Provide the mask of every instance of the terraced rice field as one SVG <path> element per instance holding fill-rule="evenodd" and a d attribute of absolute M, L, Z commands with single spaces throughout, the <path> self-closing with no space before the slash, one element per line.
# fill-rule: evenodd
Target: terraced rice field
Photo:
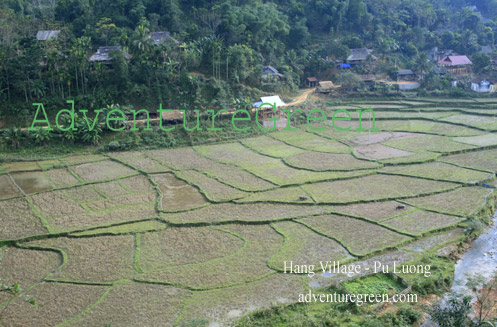
<path fill-rule="evenodd" d="M 18 282 L 22 288 L 20 296 L 12 298 L 0 292 L 0 307 L 4 326 L 191 326 L 227 326 L 245 313 L 280 302 L 296 302 L 299 294 L 311 287 L 308 275 L 284 274 L 284 261 L 314 264 L 323 261 L 358 262 L 365 266 L 374 260 L 410 262 L 426 251 L 435 255 L 448 255 L 451 244 L 460 240 L 466 221 L 493 200 L 497 167 L 497 123 L 495 118 L 487 119 L 486 112 L 492 112 L 492 105 L 483 101 L 453 101 L 447 109 L 442 102 L 428 99 L 413 101 L 365 102 L 350 104 L 351 108 L 375 108 L 377 132 L 337 131 L 330 128 L 317 132 L 303 126 L 297 131 L 277 131 L 259 137 L 179 149 L 149 150 L 66 157 L 35 162 L 14 162 L 0 165 L 0 241 L 9 248 L 2 256 L 0 278 L 6 283 Z M 322 287 L 343 280 L 347 276 L 314 276 Z M 37 299 L 39 306 L 32 306 L 23 301 L 25 294 Z M 326 108 L 331 112 L 341 107 Z"/>

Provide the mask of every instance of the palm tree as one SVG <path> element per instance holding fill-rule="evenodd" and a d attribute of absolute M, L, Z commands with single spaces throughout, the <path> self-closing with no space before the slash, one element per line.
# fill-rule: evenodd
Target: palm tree
<path fill-rule="evenodd" d="M 150 32 L 148 28 L 143 25 L 139 25 L 135 30 L 133 37 L 132 45 L 135 51 L 135 53 L 147 53 L 149 52 L 152 45 L 152 41 L 149 36 Z"/>
<path fill-rule="evenodd" d="M 295 51 L 292 49 L 293 50 L 289 50 L 286 54 L 286 60 L 287 64 L 291 67 L 292 71 L 298 75 L 300 79 L 301 78 L 303 74 L 303 70 L 304 66 L 301 61 L 301 60 Z"/>
<path fill-rule="evenodd" d="M 420 53 L 416 60 L 416 64 L 415 69 L 417 74 L 420 76 L 422 80 L 424 79 L 424 75 L 431 69 L 432 65 L 431 61 L 427 57 L 426 53 L 422 52 L 423 53 Z"/>

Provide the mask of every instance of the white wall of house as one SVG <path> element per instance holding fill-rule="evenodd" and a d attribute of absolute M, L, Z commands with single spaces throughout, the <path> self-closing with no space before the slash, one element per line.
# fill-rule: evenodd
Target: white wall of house
<path fill-rule="evenodd" d="M 474 91 L 480 93 L 492 93 L 496 91 L 494 84 L 492 84 L 488 82 L 483 81 L 478 84 L 479 83 L 472 83 L 471 88 Z"/>

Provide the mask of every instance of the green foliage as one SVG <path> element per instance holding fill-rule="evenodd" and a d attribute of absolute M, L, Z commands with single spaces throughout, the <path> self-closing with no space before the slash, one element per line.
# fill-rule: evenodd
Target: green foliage
<path fill-rule="evenodd" d="M 53 136 L 49 129 L 42 128 L 41 127 L 36 130 L 30 132 L 30 136 L 34 141 L 37 144 L 42 146 L 52 139 Z"/>
<path fill-rule="evenodd" d="M 407 322 L 409 325 L 413 325 L 421 320 L 422 316 L 421 312 L 415 310 L 412 306 L 408 305 L 402 305 L 397 312 L 397 315 L 403 318 L 403 320 Z"/>
<path fill-rule="evenodd" d="M 7 129 L 3 134 L 3 136 L 7 139 L 7 143 L 8 143 L 13 147 L 11 148 L 17 149 L 20 147 L 21 141 L 25 136 L 22 130 L 18 128 L 14 127 Z"/>
<path fill-rule="evenodd" d="M 474 72 L 479 74 L 482 73 L 488 72 L 490 68 L 491 63 L 490 59 L 487 55 L 483 54 L 476 54 L 472 56 L 473 68 Z"/>
<path fill-rule="evenodd" d="M 466 229 L 465 230 L 466 235 L 470 238 L 471 238 L 482 233 L 485 227 L 485 225 L 480 219 L 476 218 L 471 218 L 469 219 L 468 220 L 468 225 Z"/>
<path fill-rule="evenodd" d="M 362 81 L 359 76 L 352 72 L 344 72 L 339 76 L 339 80 L 341 84 L 343 89 L 350 91 L 357 89 L 360 85 Z"/>
<path fill-rule="evenodd" d="M 378 274 L 358 279 L 345 283 L 345 287 L 349 292 L 357 294 L 387 294 L 391 290 L 398 291 L 402 291 L 404 287 L 398 282 L 397 282 L 387 275 L 382 274 Z"/>
<path fill-rule="evenodd" d="M 432 308 L 428 310 L 432 320 L 436 322 L 441 327 L 467 327 L 470 320 L 468 316 L 471 311 L 471 296 L 465 296 L 461 298 L 460 296 L 454 294 L 450 296 L 447 305 L 437 304 Z"/>
<path fill-rule="evenodd" d="M 419 0 L 384 1 L 380 0 L 312 0 L 283 2 L 252 0 L 239 3 L 223 0 L 209 2 L 168 0 L 120 1 L 103 0 L 93 5 L 81 0 L 61 0 L 53 7 L 42 1 L 35 4 L 26 0 L 8 0 L 0 4 L 0 28 L 3 32 L 0 44 L 0 102 L 7 103 L 7 119 L 19 126 L 31 115 L 26 108 L 31 102 L 44 102 L 49 110 L 54 110 L 70 98 L 91 110 L 114 102 L 153 106 L 162 105 L 172 108 L 198 107 L 204 110 L 222 105 L 229 99 L 260 96 L 261 91 L 285 94 L 295 91 L 306 76 L 338 80 L 335 67 L 322 60 L 327 56 L 339 61 L 349 56 L 349 48 L 367 47 L 373 49 L 384 66 L 377 69 L 394 78 L 396 67 L 412 68 L 424 75 L 429 73 L 423 54 L 433 47 L 453 49 L 462 54 L 473 55 L 483 46 L 495 44 L 494 23 L 490 21 L 483 22 L 477 13 L 465 7 L 469 1 L 458 2 Z M 35 40 L 34 31 L 26 26 L 64 26 L 58 38 L 40 42 Z M 121 45 L 121 51 L 113 51 L 110 62 L 89 63 L 88 59 L 98 47 L 105 45 Z M 284 76 L 271 83 L 262 83 L 259 66 L 268 64 L 277 67 Z M 497 0 L 485 0 L 478 3 L 478 10 L 489 20 L 497 13 Z M 155 43 L 148 37 L 151 31 L 167 31 L 173 33 L 173 37 L 162 43 Z M 488 71 L 489 65 L 485 55 L 474 55 L 476 73 Z M 433 78 L 424 85 L 428 90 L 448 89 L 445 82 Z M 355 79 L 345 75 L 345 87 L 354 90 L 358 87 Z M 69 132 L 66 137 L 69 142 L 77 141 Z M 369 73 L 369 69 L 356 68 L 356 72 Z M 448 27 L 452 30 L 441 33 L 438 29 Z M 463 95 L 461 90 L 454 90 L 452 95 Z"/>
<path fill-rule="evenodd" d="M 101 125 L 94 121 L 96 120 L 88 117 L 88 122 L 79 126 L 78 127 L 79 137 L 82 141 L 86 143 L 95 145 L 99 143 L 102 137 L 101 135 L 102 131 L 102 129 Z M 91 127 L 94 126 L 93 128 Z"/>

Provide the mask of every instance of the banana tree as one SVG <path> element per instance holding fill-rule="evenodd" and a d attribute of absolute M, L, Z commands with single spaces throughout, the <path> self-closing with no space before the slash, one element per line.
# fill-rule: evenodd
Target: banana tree
<path fill-rule="evenodd" d="M 42 146 L 46 144 L 49 140 L 51 140 L 53 136 L 51 132 L 47 129 L 41 127 L 36 130 L 31 132 L 30 134 L 31 138 L 35 141 L 35 143 Z"/>
<path fill-rule="evenodd" d="M 20 129 L 16 127 L 12 127 L 14 128 L 10 128 L 4 132 L 4 136 L 8 141 L 8 142 L 14 149 L 18 149 L 20 146 L 21 141 L 24 137 L 24 134 L 21 129 Z"/>

